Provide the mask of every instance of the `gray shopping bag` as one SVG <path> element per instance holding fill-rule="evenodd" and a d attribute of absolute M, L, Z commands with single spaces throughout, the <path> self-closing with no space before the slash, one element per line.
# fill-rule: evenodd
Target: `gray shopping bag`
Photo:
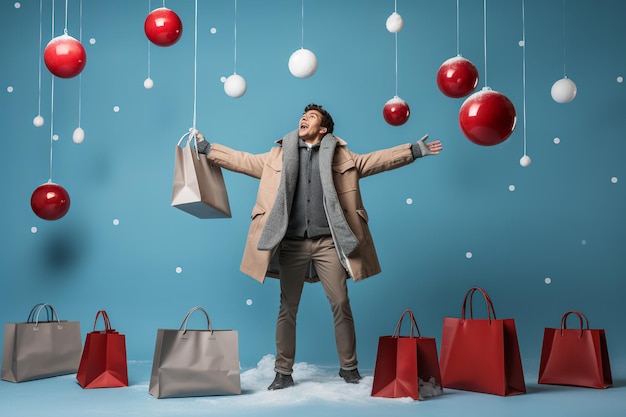
<path fill-rule="evenodd" d="M 26 322 L 5 324 L 2 357 L 1 380 L 13 382 L 21 382 L 61 375 L 76 373 L 78 368 L 82 352 L 82 340 L 79 321 L 70 322 L 59 319 L 55 310 L 50 304 L 41 303 L 33 307 Z M 41 311 L 46 311 L 46 321 L 39 320 Z"/>
<path fill-rule="evenodd" d="M 156 341 L 149 388 L 150 394 L 157 398 L 191 397 L 241 394 L 239 357 L 238 348 L 238 333 L 234 330 L 213 330 L 207 312 L 201 307 L 194 307 L 186 315 L 179 329 L 158 329 Z M 207 330 L 193 330 L 187 329 L 187 323 L 191 314 L 199 310 L 205 314 L 207 321 Z"/>
<path fill-rule="evenodd" d="M 171 205 L 201 219 L 222 218 L 231 218 L 231 212 L 226 187 L 220 167 L 208 161 L 206 155 L 199 153 L 191 147 L 191 141 L 196 137 L 191 133 L 182 136 L 176 147 L 173 187 Z M 187 143 L 181 148 L 181 142 L 188 136 Z"/>

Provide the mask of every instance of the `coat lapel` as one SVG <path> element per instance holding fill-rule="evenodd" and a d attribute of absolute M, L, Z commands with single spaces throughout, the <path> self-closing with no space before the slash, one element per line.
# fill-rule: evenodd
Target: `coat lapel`
<path fill-rule="evenodd" d="M 274 204 L 269 214 L 265 225 L 261 234 L 257 248 L 260 250 L 271 250 L 278 245 L 284 236 L 288 225 L 288 218 L 295 189 L 297 179 L 299 163 L 298 146 L 299 140 L 297 131 L 292 131 L 283 138 L 282 143 L 282 168 L 280 184 Z"/>
<path fill-rule="evenodd" d="M 354 252 L 359 244 L 358 240 L 350 228 L 340 205 L 339 199 L 334 184 L 332 170 L 332 163 L 337 143 L 337 139 L 331 134 L 326 134 L 322 140 L 320 146 L 319 164 L 320 176 L 322 185 L 324 204 L 332 235 L 340 255 L 348 256 Z"/>

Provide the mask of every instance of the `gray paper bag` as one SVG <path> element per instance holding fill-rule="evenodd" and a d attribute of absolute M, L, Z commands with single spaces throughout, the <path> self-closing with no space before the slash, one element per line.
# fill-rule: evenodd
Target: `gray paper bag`
<path fill-rule="evenodd" d="M 241 394 L 239 357 L 238 348 L 238 333 L 234 330 L 213 330 L 207 312 L 201 307 L 194 307 L 187 314 L 179 330 L 169 329 L 158 329 L 149 388 L 150 394 L 157 398 L 190 397 Z M 202 311 L 206 317 L 208 330 L 187 330 L 187 322 L 191 314 L 197 310 Z"/>
<path fill-rule="evenodd" d="M 189 145 L 194 135 L 190 133 L 181 137 L 176 148 L 173 189 L 171 205 L 197 217 L 204 219 L 217 218 L 231 218 L 229 201 L 221 169 L 219 166 L 209 162 L 205 155 L 197 152 Z M 190 135 L 184 147 L 180 146 L 184 138 Z"/>
<path fill-rule="evenodd" d="M 21 382 L 61 375 L 76 373 L 78 368 L 82 352 L 82 339 L 79 321 L 71 322 L 59 320 L 54 308 L 48 304 L 38 304 L 32 309 L 27 322 L 5 324 L 2 357 L 1 379 L 12 382 Z M 39 316 L 43 309 L 47 312 L 47 321 L 42 321 Z"/>

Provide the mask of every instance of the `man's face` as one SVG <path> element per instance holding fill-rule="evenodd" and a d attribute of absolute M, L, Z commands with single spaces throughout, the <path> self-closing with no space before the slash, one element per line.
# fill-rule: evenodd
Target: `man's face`
<path fill-rule="evenodd" d="M 299 137 L 303 139 L 305 142 L 314 143 L 318 142 L 327 133 L 327 128 L 321 126 L 322 118 L 322 114 L 316 110 L 309 110 L 303 114 L 299 122 Z"/>

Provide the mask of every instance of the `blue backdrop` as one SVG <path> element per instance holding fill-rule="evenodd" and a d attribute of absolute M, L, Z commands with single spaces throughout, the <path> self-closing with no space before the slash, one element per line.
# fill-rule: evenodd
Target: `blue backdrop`
<path fill-rule="evenodd" d="M 3 245 L 0 322 L 24 321 L 31 307 L 38 302 L 52 303 L 63 320 L 80 320 L 83 334 L 91 330 L 96 311 L 106 309 L 115 328 L 127 335 L 129 360 L 151 360 L 157 328 L 177 328 L 188 310 L 199 304 L 209 310 L 214 328 L 239 330 L 241 366 L 254 366 L 263 355 L 274 352 L 274 328 L 279 292 L 276 279 L 261 285 L 238 271 L 258 181 L 225 171 L 233 219 L 200 220 L 170 206 L 175 143 L 193 124 L 195 90 L 198 128 L 210 139 L 249 152 L 264 152 L 285 133 L 296 128 L 303 107 L 312 101 L 325 105 L 336 121 L 335 134 L 347 140 L 352 151 L 363 153 L 419 139 L 425 133 L 444 142 L 443 154 L 361 181 L 383 273 L 349 287 L 357 328 L 359 358 L 363 368 L 373 368 L 378 336 L 392 333 L 402 310 L 413 309 L 423 335 L 440 338 L 443 317 L 460 315 L 463 296 L 471 286 L 481 286 L 491 295 L 499 318 L 515 317 L 525 367 L 536 372 L 544 327 L 557 327 L 562 314 L 571 308 L 588 314 L 592 327 L 606 328 L 613 367 L 624 365 L 626 334 L 618 306 L 623 305 L 625 260 L 624 126 L 626 59 L 623 46 L 626 3 L 619 0 L 583 1 L 527 0 L 525 13 L 526 89 L 523 82 L 522 1 L 488 1 L 485 24 L 481 0 L 461 0 L 458 30 L 455 0 L 397 2 L 405 26 L 397 36 L 398 94 L 412 107 L 409 121 L 400 127 L 389 126 L 382 117 L 383 104 L 396 94 L 395 37 L 384 25 L 395 6 L 392 0 L 305 1 L 288 0 L 238 0 L 236 17 L 232 0 L 199 1 L 196 51 L 194 55 L 195 9 L 193 1 L 170 0 L 165 4 L 179 15 L 185 25 L 181 40 L 169 48 L 150 46 L 142 28 L 146 15 L 163 2 L 112 0 L 68 1 L 67 34 L 82 39 L 88 62 L 80 77 L 54 80 L 41 61 L 44 45 L 65 28 L 65 2 L 56 1 L 53 22 L 51 0 L 29 1 L 0 0 L 0 106 Z M 459 51 L 476 65 L 481 76 L 477 91 L 486 84 L 510 98 L 517 108 L 517 128 L 506 142 L 492 147 L 477 146 L 464 137 L 457 121 L 462 100 L 443 96 L 434 79 L 440 65 Z M 332 365 L 337 363 L 330 310 L 320 285 L 306 285 L 299 316 L 297 360 Z M 68 214 L 58 221 L 44 221 L 30 207 L 31 192 L 49 179 L 52 147 L 52 180 L 66 188 L 72 199 Z M 303 45 L 315 53 L 320 66 L 312 78 L 298 79 L 288 72 L 288 57 Z M 237 72 L 247 80 L 248 92 L 237 100 L 224 94 L 222 79 L 234 72 L 235 22 L 237 31 Z M 551 84 L 566 75 L 576 83 L 579 92 L 572 103 L 557 104 L 550 95 Z M 74 144 L 71 133 L 80 125 L 85 131 L 84 143 Z M 532 164 L 525 168 L 518 163 L 524 152 L 524 135 Z M 41 128 L 32 124 L 40 106 L 45 122 Z M 149 73 L 155 84 L 151 90 L 143 87 Z M 478 316 L 484 315 L 483 303 L 476 303 Z M 190 323 L 203 326 L 200 315 Z M 194 88 L 194 57 L 198 80 Z"/>

